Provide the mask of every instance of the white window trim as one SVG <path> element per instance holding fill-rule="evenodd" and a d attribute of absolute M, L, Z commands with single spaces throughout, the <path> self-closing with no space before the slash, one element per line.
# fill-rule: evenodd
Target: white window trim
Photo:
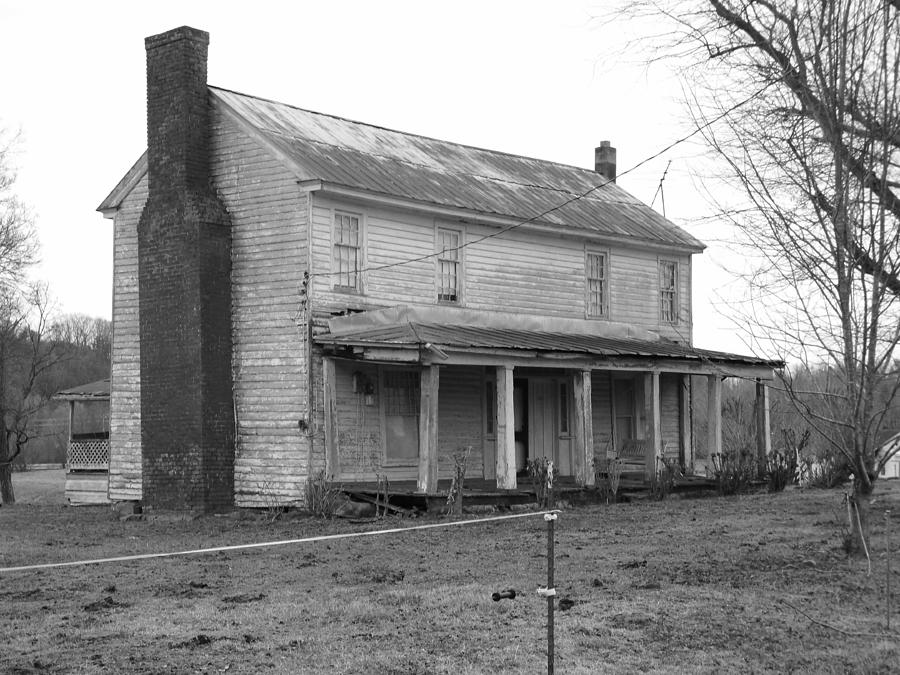
<path fill-rule="evenodd" d="M 338 293 L 361 294 L 365 293 L 365 270 L 367 266 L 366 244 L 367 240 L 367 227 L 365 214 L 349 210 L 332 207 L 329 226 L 330 230 L 329 266 L 331 277 L 329 286 L 330 290 Z M 356 217 L 359 222 L 359 235 L 358 248 L 359 252 L 356 284 L 355 288 L 348 286 L 338 285 L 338 271 L 335 267 L 334 252 L 337 244 L 336 237 L 336 219 L 338 215 Z"/>
<path fill-rule="evenodd" d="M 433 287 L 433 298 L 435 303 L 441 305 L 464 306 L 465 292 L 465 270 L 466 266 L 465 255 L 466 229 L 462 226 L 448 224 L 436 223 L 434 231 L 434 264 Z M 440 281 L 440 267 L 441 259 L 440 236 L 442 231 L 450 232 L 459 236 L 459 242 L 457 268 L 457 300 L 443 300 L 439 298 L 441 286 Z"/>
<path fill-rule="evenodd" d="M 610 282 L 611 272 L 610 263 L 611 257 L 608 249 L 593 247 L 585 247 L 583 262 L 584 266 L 584 315 L 586 319 L 599 320 L 609 320 L 611 315 L 611 301 Z M 589 255 L 600 255 L 604 256 L 605 277 L 603 281 L 605 283 L 603 303 L 605 311 L 601 314 L 595 314 L 591 313 L 591 296 L 588 273 L 589 273 Z"/>
<path fill-rule="evenodd" d="M 660 257 L 657 260 L 657 275 L 656 298 L 658 318 L 660 325 L 679 325 L 681 322 L 681 291 L 680 287 L 681 277 L 681 271 L 679 261 L 675 259 Z M 675 276 L 674 283 L 674 320 L 669 320 L 664 318 L 662 310 L 662 297 L 663 289 L 661 283 L 661 268 L 663 264 L 673 264 Z"/>

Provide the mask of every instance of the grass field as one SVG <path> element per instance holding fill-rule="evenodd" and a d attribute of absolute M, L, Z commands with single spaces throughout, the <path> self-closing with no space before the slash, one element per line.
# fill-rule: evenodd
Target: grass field
<path fill-rule="evenodd" d="M 538 518 L 207 555 L 26 572 L 0 573 L 0 673 L 320 673 L 540 673 L 546 667 L 546 602 L 534 592 L 546 579 L 546 524 Z M 886 631 L 885 530 L 890 527 L 894 551 L 900 549 L 900 482 L 881 483 L 873 512 L 872 575 L 867 577 L 865 561 L 848 561 L 841 550 L 842 492 L 789 490 L 785 493 L 577 507 L 561 513 L 556 535 L 556 664 L 558 673 L 633 672 L 896 672 L 900 663 L 900 554 L 893 557 L 894 606 L 890 633 Z M 271 540 L 442 522 L 434 517 L 366 523 L 326 522 L 291 513 L 271 524 L 262 513 L 239 513 L 188 520 L 168 518 L 121 522 L 105 507 L 74 508 L 37 504 L 0 508 L 0 567 Z M 519 591 L 515 600 L 491 601 L 491 592 L 509 588 Z M 892 508 L 889 527 L 882 513 Z"/>

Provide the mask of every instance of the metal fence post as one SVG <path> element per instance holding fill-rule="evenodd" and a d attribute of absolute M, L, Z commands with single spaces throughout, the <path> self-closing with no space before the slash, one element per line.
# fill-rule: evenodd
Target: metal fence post
<path fill-rule="evenodd" d="M 552 675 L 554 672 L 554 654 L 555 648 L 554 641 L 554 602 L 555 598 L 554 573 L 554 546 L 556 513 L 547 513 L 544 517 L 548 525 L 547 560 L 547 587 L 546 591 L 547 603 L 547 674 Z"/>

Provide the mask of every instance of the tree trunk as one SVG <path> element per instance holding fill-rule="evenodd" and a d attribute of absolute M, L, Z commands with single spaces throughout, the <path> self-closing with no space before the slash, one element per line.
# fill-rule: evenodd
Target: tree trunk
<path fill-rule="evenodd" d="M 12 482 L 12 466 L 9 457 L 9 449 L 8 438 L 4 428 L 0 432 L 0 503 L 8 505 L 14 504 L 15 500 Z"/>
<path fill-rule="evenodd" d="M 853 482 L 854 486 L 853 491 L 848 497 L 849 538 L 845 545 L 848 554 L 857 556 L 870 555 L 870 530 L 871 486 L 867 489 L 865 484 L 858 479 Z"/>

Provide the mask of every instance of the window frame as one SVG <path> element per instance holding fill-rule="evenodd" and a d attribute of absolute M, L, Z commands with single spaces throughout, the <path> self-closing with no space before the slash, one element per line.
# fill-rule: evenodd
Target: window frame
<path fill-rule="evenodd" d="M 381 366 L 378 370 L 379 411 L 382 440 L 382 466 L 396 468 L 418 466 L 421 447 L 421 439 L 417 436 L 415 457 L 400 457 L 390 455 L 388 447 L 388 440 L 387 417 L 392 416 L 388 394 L 388 390 L 397 388 L 389 386 L 391 379 L 406 379 L 415 393 L 408 398 L 407 403 L 415 410 L 415 414 L 392 415 L 396 417 L 402 416 L 416 419 L 415 427 L 418 435 L 421 399 L 421 371 L 407 367 Z"/>
<path fill-rule="evenodd" d="M 330 261 L 332 277 L 331 289 L 336 292 L 343 293 L 364 294 L 363 273 L 366 265 L 365 254 L 365 219 L 363 214 L 347 210 L 334 208 L 331 215 L 331 240 Z M 355 285 L 346 285 L 341 283 L 341 278 L 345 273 L 341 272 L 336 255 L 339 247 L 352 248 L 356 250 Z M 357 222 L 357 239 L 355 247 L 339 242 L 338 218 L 355 218 Z M 346 274 L 350 275 L 349 269 Z"/>
<path fill-rule="evenodd" d="M 591 247 L 585 249 L 584 258 L 585 312 L 585 318 L 610 320 L 610 255 L 609 250 Z M 601 309 L 599 313 L 592 311 L 592 299 L 594 294 L 591 288 L 591 281 L 598 281 L 602 283 L 601 296 Z M 591 277 L 591 256 L 602 256 L 604 276 L 600 278 Z"/>
<path fill-rule="evenodd" d="M 657 275 L 657 298 L 658 316 L 660 324 L 669 325 L 676 325 L 680 323 L 680 307 L 681 295 L 679 287 L 680 279 L 679 261 L 668 258 L 658 258 Z M 673 281 L 671 288 L 664 288 L 664 266 L 671 265 Z M 664 308 L 667 305 L 671 306 L 672 315 L 668 316 Z"/>
<path fill-rule="evenodd" d="M 464 275 L 465 263 L 463 254 L 465 242 L 465 228 L 444 224 L 435 224 L 435 241 L 434 246 L 435 254 L 434 277 L 434 300 L 438 304 L 462 306 L 464 294 Z M 456 263 L 456 299 L 441 298 L 441 291 L 446 288 L 442 285 L 442 265 L 446 262 Z M 456 260 L 446 259 L 441 255 L 447 249 L 442 247 L 442 233 L 448 233 L 457 237 Z"/>

